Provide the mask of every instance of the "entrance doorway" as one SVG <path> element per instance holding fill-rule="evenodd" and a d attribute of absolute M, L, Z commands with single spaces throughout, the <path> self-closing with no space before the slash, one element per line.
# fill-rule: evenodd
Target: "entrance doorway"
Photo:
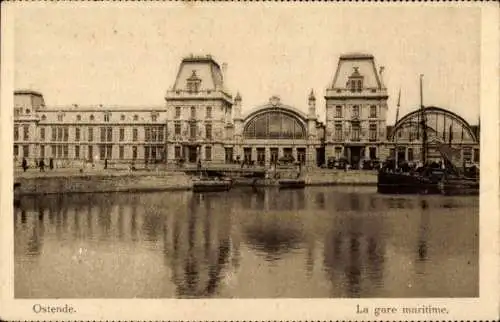
<path fill-rule="evenodd" d="M 189 146 L 188 149 L 188 161 L 191 163 L 195 163 L 197 162 L 198 154 L 197 147 L 195 146 Z"/>
<path fill-rule="evenodd" d="M 306 149 L 304 148 L 297 148 L 297 162 L 298 160 L 301 164 L 305 164 L 306 160 Z"/>
<path fill-rule="evenodd" d="M 323 147 L 319 148 L 316 148 L 316 162 L 318 167 L 320 167 L 324 165 L 325 163 L 325 148 Z"/>
<path fill-rule="evenodd" d="M 359 163 L 361 159 L 362 155 L 362 147 L 350 147 L 350 158 L 349 163 L 351 164 L 352 168 L 357 169 L 359 168 Z"/>
<path fill-rule="evenodd" d="M 278 160 L 278 148 L 270 148 L 270 159 L 271 163 L 276 163 Z"/>

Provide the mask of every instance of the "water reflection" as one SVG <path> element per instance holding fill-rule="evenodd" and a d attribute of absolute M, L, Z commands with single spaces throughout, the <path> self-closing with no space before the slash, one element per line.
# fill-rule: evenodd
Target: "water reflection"
<path fill-rule="evenodd" d="M 304 190 L 281 191 L 277 189 L 233 190 L 225 194 L 178 192 L 142 194 L 116 194 L 53 196 L 23 199 L 21 206 L 15 209 L 15 297 L 170 297 L 184 298 L 217 297 L 355 297 L 478 296 L 478 218 L 478 198 L 387 196 L 382 196 L 367 188 L 357 190 L 342 188 L 309 188 Z M 447 278 L 443 263 L 453 265 L 454 275 Z M 451 278 L 464 281 L 455 287 Z"/>

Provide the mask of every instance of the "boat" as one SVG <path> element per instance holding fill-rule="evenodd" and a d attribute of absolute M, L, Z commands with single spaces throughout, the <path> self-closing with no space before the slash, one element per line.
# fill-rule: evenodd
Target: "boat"
<path fill-rule="evenodd" d="M 231 189 L 232 183 L 232 179 L 225 177 L 221 174 L 212 175 L 211 176 L 209 172 L 201 170 L 198 171 L 199 175 L 193 179 L 193 192 L 218 192 L 227 191 Z"/>
<path fill-rule="evenodd" d="M 479 175 L 479 168 L 475 165 L 472 171 L 467 171 L 464 164 L 462 169 L 453 162 L 453 154 L 458 154 L 461 152 L 455 150 L 450 146 L 440 145 L 439 150 L 445 161 L 446 168 L 449 169 L 445 174 L 439 184 L 439 188 L 442 194 L 447 195 L 479 195 L 480 188 Z"/>
<path fill-rule="evenodd" d="M 385 194 L 437 194 L 441 193 L 439 185 L 445 172 L 436 164 L 426 163 L 427 141 L 427 130 L 426 121 L 422 99 L 422 75 L 420 75 L 420 92 L 421 101 L 420 112 L 421 110 L 420 124 L 422 131 L 422 165 L 415 169 L 406 169 L 398 168 L 397 149 L 395 149 L 395 159 L 387 161 L 378 172 L 377 177 L 377 192 Z M 398 98 L 396 117 L 396 124 L 398 118 L 400 99 Z"/>
<path fill-rule="evenodd" d="M 301 179 L 279 179 L 278 181 L 280 190 L 281 189 L 301 189 L 305 188 L 305 180 Z"/>

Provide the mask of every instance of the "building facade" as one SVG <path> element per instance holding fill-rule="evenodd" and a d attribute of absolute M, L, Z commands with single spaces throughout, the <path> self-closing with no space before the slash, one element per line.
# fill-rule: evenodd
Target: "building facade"
<path fill-rule="evenodd" d="M 325 139 L 326 149 L 326 158 L 346 158 L 349 163 L 354 164 L 363 159 L 378 159 L 388 154 L 385 149 L 386 137 L 386 122 L 388 94 L 382 79 L 383 67 L 378 73 L 373 55 L 363 54 L 350 54 L 341 56 L 331 85 L 327 88 L 325 97 L 326 105 L 326 135 Z"/>
<path fill-rule="evenodd" d="M 373 55 L 349 54 L 340 57 L 334 77 L 325 94 L 326 110 L 325 123 L 319 122 L 316 107 L 316 98 L 313 91 L 304 96 L 305 108 L 286 105 L 278 96 L 273 96 L 263 105 L 243 110 L 243 100 L 239 92 L 234 98 L 225 87 L 222 67 L 210 56 L 188 56 L 181 61 L 174 84 L 165 94 L 165 105 L 132 107 L 116 106 L 46 106 L 42 93 L 29 90 L 19 90 L 14 92 L 14 158 L 16 163 L 25 157 L 32 165 L 42 159 L 53 159 L 57 166 L 78 166 L 108 162 L 112 164 L 151 163 L 171 164 L 186 163 L 223 164 L 243 161 L 259 165 L 268 165 L 281 158 L 290 159 L 312 166 L 322 166 L 331 158 L 346 158 L 351 165 L 367 159 L 383 160 L 398 151 L 399 159 L 412 160 L 419 152 L 419 143 L 415 135 L 415 117 L 421 113 L 411 112 L 393 126 L 386 125 L 388 93 L 382 78 L 383 67 L 377 68 Z M 440 108 L 427 108 L 428 125 L 431 140 L 446 140 L 446 132 L 452 124 L 452 141 L 462 149 L 463 159 L 479 161 L 479 127 L 470 125 L 458 115 Z"/>

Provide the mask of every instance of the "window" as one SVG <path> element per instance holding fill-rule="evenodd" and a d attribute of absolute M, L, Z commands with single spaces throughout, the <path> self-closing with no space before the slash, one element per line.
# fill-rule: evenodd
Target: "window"
<path fill-rule="evenodd" d="M 133 118 L 134 121 L 137 121 L 138 119 L 138 115 L 134 115 Z"/>
<path fill-rule="evenodd" d="M 341 141 L 342 139 L 342 123 L 340 122 L 336 122 L 335 125 L 335 129 L 334 136 L 336 141 Z"/>
<path fill-rule="evenodd" d="M 120 128 L 119 131 L 119 141 L 124 141 L 125 134 L 125 130 L 124 128 Z"/>
<path fill-rule="evenodd" d="M 413 150 L 413 148 L 408 148 L 408 161 L 413 161 L 414 157 Z"/>
<path fill-rule="evenodd" d="M 63 115 L 62 114 L 58 114 L 57 119 L 60 123 L 61 122 L 63 121 Z"/>
<path fill-rule="evenodd" d="M 211 106 L 207 106 L 206 109 L 206 118 L 208 119 L 212 118 L 212 108 Z"/>
<path fill-rule="evenodd" d="M 88 141 L 91 142 L 94 140 L 93 132 L 94 132 L 92 127 L 89 127 L 88 130 Z"/>
<path fill-rule="evenodd" d="M 194 118 L 192 119 L 196 118 L 196 109 L 193 105 L 191 108 L 191 118 Z"/>
<path fill-rule="evenodd" d="M 46 128 L 42 127 L 40 129 L 40 140 L 43 141 L 45 140 L 45 129 Z"/>
<path fill-rule="evenodd" d="M 123 160 L 124 158 L 124 146 L 120 146 L 119 149 L 119 159 Z"/>
<path fill-rule="evenodd" d="M 174 127 L 175 135 L 180 135 L 181 133 L 181 126 L 180 122 L 175 122 Z"/>
<path fill-rule="evenodd" d="M 137 159 L 137 146 L 133 146 L 132 149 L 132 159 L 135 160 Z"/>
<path fill-rule="evenodd" d="M 79 159 L 80 157 L 80 146 L 76 145 L 75 148 L 75 159 Z"/>
<path fill-rule="evenodd" d="M 359 141 L 360 139 L 360 129 L 359 125 L 352 124 L 352 135 L 351 139 L 354 141 Z"/>
<path fill-rule="evenodd" d="M 46 119 L 46 115 L 42 115 L 41 118 L 42 121 L 45 121 Z"/>
<path fill-rule="evenodd" d="M 19 154 L 19 147 L 18 145 L 14 145 L 14 150 L 13 148 L 14 153 L 14 157 L 15 156 L 17 157 Z"/>
<path fill-rule="evenodd" d="M 19 140 L 19 127 L 18 125 L 14 125 L 14 140 L 17 140 L 15 141 Z"/>
<path fill-rule="evenodd" d="M 474 162 L 475 162 L 479 163 L 480 161 L 480 150 L 477 148 L 475 148 L 474 151 Z"/>
<path fill-rule="evenodd" d="M 145 146 L 144 149 L 144 159 L 147 160 L 149 159 L 150 155 L 150 148 L 149 146 Z"/>
<path fill-rule="evenodd" d="M 108 127 L 107 130 L 107 142 L 111 142 L 113 141 L 112 128 L 113 127 Z"/>
<path fill-rule="evenodd" d="M 190 138 L 196 138 L 196 124 L 195 122 L 191 122 L 190 125 Z"/>
<path fill-rule="evenodd" d="M 376 118 L 377 116 L 377 106 L 373 105 L 371 106 L 370 107 L 370 118 Z"/>
<path fill-rule="evenodd" d="M 93 158 L 93 146 L 88 146 L 88 157 L 91 161 Z"/>
<path fill-rule="evenodd" d="M 158 115 L 154 114 L 152 115 L 151 116 L 152 122 L 156 122 L 157 120 L 157 116 Z"/>
<path fill-rule="evenodd" d="M 376 141 L 377 139 L 377 125 L 373 123 L 372 122 L 369 126 L 369 140 L 372 141 Z"/>
<path fill-rule="evenodd" d="M 342 107 L 341 105 L 337 105 L 336 107 L 335 116 L 337 118 L 342 118 Z"/>
<path fill-rule="evenodd" d="M 81 115 L 77 115 L 76 117 L 77 121 L 81 121 Z"/>
<path fill-rule="evenodd" d="M 25 112 L 25 114 L 30 114 L 31 110 L 30 112 L 30 109 L 26 109 Z"/>
<path fill-rule="evenodd" d="M 139 129 L 135 128 L 133 130 L 133 140 L 134 142 L 138 141 L 138 130 Z"/>
<path fill-rule="evenodd" d="M 359 107 L 358 105 L 354 105 L 352 108 L 352 117 L 355 118 L 359 118 Z"/>
<path fill-rule="evenodd" d="M 30 126 L 27 125 L 23 126 L 23 140 L 27 141 L 28 139 L 29 141 L 29 127 Z"/>
<path fill-rule="evenodd" d="M 151 129 L 149 127 L 145 127 L 145 140 L 146 142 L 150 142 L 151 140 Z"/>
<path fill-rule="evenodd" d="M 24 158 L 28 158 L 29 156 L 29 146 L 27 145 L 23 145 L 23 156 Z"/>
<path fill-rule="evenodd" d="M 56 154 L 57 151 L 56 150 L 56 145 L 51 145 L 51 155 L 49 156 L 54 157 L 58 156 Z"/>
<path fill-rule="evenodd" d="M 62 141 L 63 139 L 63 128 L 59 127 L 57 129 L 57 139 L 58 141 Z"/>
<path fill-rule="evenodd" d="M 101 127 L 100 130 L 100 142 L 105 142 L 106 140 L 106 129 L 105 127 Z"/>
<path fill-rule="evenodd" d="M 336 159 L 340 159 L 341 158 L 342 148 L 340 147 L 335 147 L 335 155 Z"/>
<path fill-rule="evenodd" d="M 188 78 L 186 83 L 187 91 L 190 93 L 196 93 L 199 91 L 201 83 L 201 79 L 197 76 L 196 71 L 197 70 L 193 70 L 192 73 L 192 75 Z"/>
<path fill-rule="evenodd" d="M 45 147 L 46 146 L 42 145 L 40 147 L 40 156 L 41 158 L 45 158 Z"/>
<path fill-rule="evenodd" d="M 64 140 L 66 143 L 69 139 L 69 129 L 70 128 L 66 127 L 63 129 L 64 133 Z"/>
<path fill-rule="evenodd" d="M 175 160 L 176 159 L 180 159 L 181 157 L 181 147 L 179 146 L 175 146 L 174 151 Z"/>
<path fill-rule="evenodd" d="M 206 146 L 205 149 L 205 160 L 210 161 L 211 161 L 212 157 L 212 150 L 211 146 Z"/>
<path fill-rule="evenodd" d="M 181 107 L 177 106 L 175 109 L 175 118 L 177 119 L 181 117 Z"/>
<path fill-rule="evenodd" d="M 68 158 L 69 153 L 69 149 L 68 145 L 63 145 L 63 148 L 64 158 Z"/>
<path fill-rule="evenodd" d="M 89 119 L 90 117 L 90 121 L 94 121 L 95 118 L 94 115 L 90 115 Z"/>
<path fill-rule="evenodd" d="M 208 123 L 207 125 L 206 123 L 205 129 L 206 133 L 206 137 L 207 139 L 211 139 L 212 137 L 212 124 Z"/>
<path fill-rule="evenodd" d="M 370 147 L 369 150 L 369 156 L 371 160 L 373 160 L 377 158 L 376 151 L 376 147 Z"/>
<path fill-rule="evenodd" d="M 56 141 L 56 131 L 57 131 L 55 127 L 51 127 L 51 141 Z"/>
<path fill-rule="evenodd" d="M 157 130 L 157 141 L 162 142 L 164 141 L 164 129 L 163 127 L 159 127 Z"/>
<path fill-rule="evenodd" d="M 75 128 L 75 141 L 79 141 L 80 139 L 80 134 L 81 136 L 80 132 L 80 128 Z"/>
<path fill-rule="evenodd" d="M 104 116 L 104 120 L 105 122 L 109 122 L 110 120 L 110 113 L 105 113 Z"/>
<path fill-rule="evenodd" d="M 123 121 L 125 120 L 125 116 L 123 113 L 120 117 L 120 120 Z"/>

